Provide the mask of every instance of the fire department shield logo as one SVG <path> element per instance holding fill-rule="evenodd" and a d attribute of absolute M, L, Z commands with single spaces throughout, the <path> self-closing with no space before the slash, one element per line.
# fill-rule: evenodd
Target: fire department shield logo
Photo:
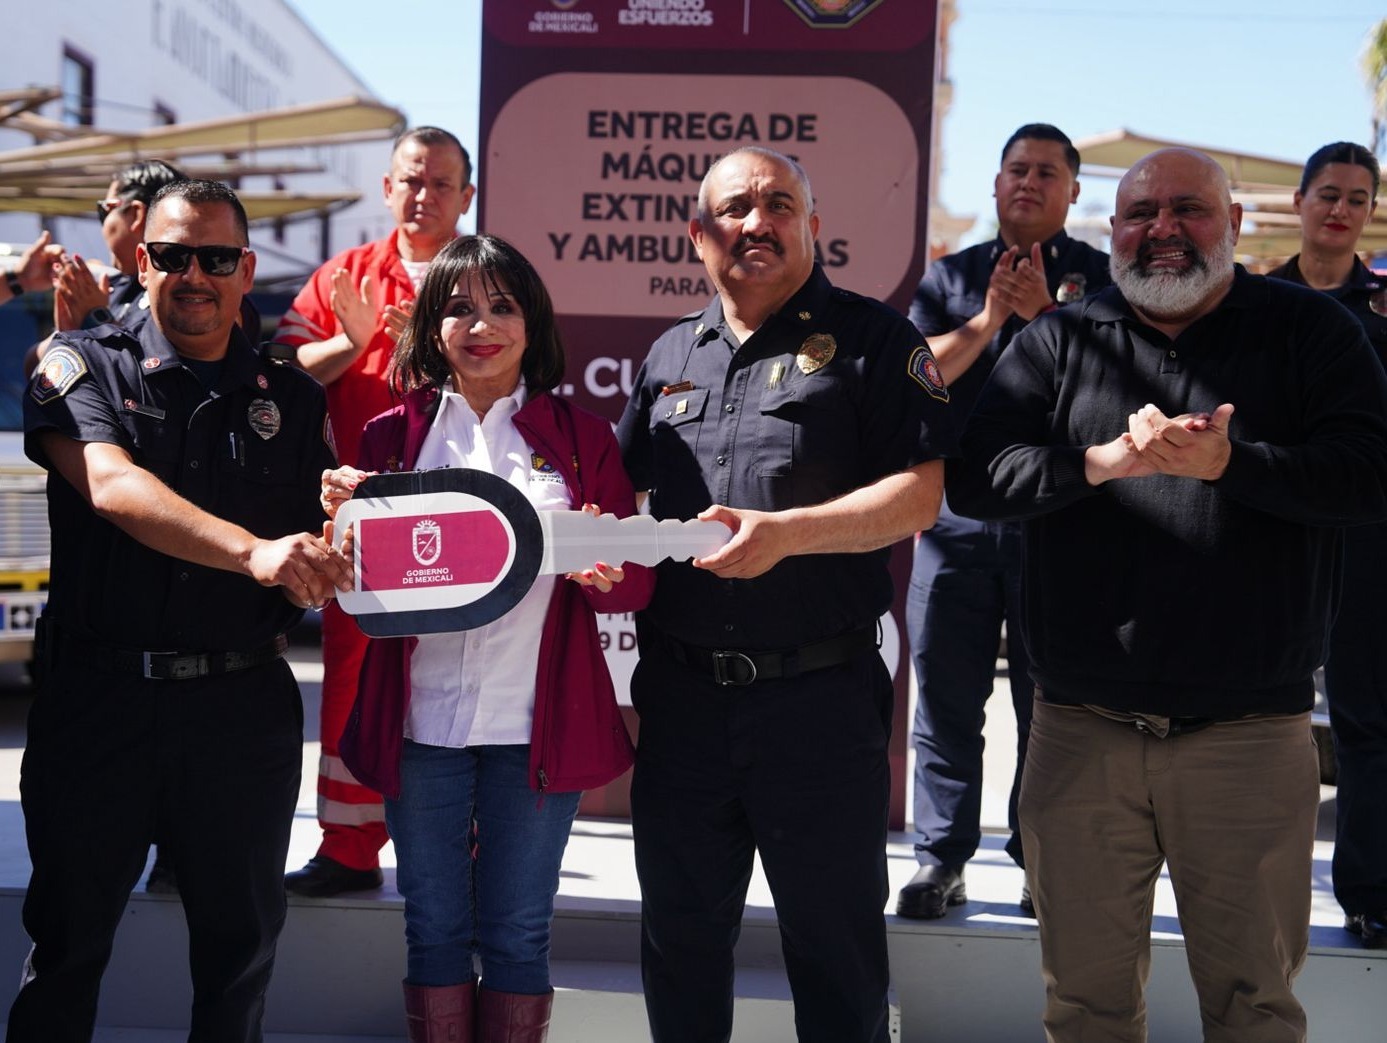
<path fill-rule="evenodd" d="M 1380 316 L 1387 316 L 1387 289 L 1379 289 L 1370 295 L 1368 303 L 1371 311 Z"/>
<path fill-rule="evenodd" d="M 845 28 L 852 25 L 871 10 L 880 4 L 882 0 L 783 0 L 807 24 L 814 28 Z"/>
<path fill-rule="evenodd" d="M 441 528 L 437 522 L 432 520 L 422 520 L 414 528 L 412 534 L 412 550 L 414 558 L 421 566 L 430 566 L 438 560 L 442 552 Z"/>
<path fill-rule="evenodd" d="M 42 361 L 41 367 L 31 387 L 31 395 L 37 403 L 44 404 L 66 394 L 87 371 L 86 363 L 80 354 L 66 345 L 58 344 L 48 351 Z"/>
<path fill-rule="evenodd" d="M 836 342 L 831 334 L 812 334 L 803 343 L 796 356 L 796 365 L 803 374 L 810 375 L 831 361 L 836 352 Z"/>
<path fill-rule="evenodd" d="M 277 404 L 270 400 L 257 398 L 250 403 L 247 412 L 248 424 L 255 433 L 264 440 L 268 440 L 276 435 L 282 426 L 282 418 Z"/>

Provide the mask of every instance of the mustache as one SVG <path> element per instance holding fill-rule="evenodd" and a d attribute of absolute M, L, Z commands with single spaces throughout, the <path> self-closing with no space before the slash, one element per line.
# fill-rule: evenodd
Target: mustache
<path fill-rule="evenodd" d="M 740 256 L 753 246 L 758 246 L 772 249 L 778 255 L 783 255 L 785 248 L 772 236 L 743 235 L 739 237 L 733 248 L 734 256 Z"/>

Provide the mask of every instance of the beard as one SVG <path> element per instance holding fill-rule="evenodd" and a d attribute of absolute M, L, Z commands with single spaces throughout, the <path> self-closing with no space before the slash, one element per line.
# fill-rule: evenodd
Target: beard
<path fill-rule="evenodd" d="M 1236 236 L 1231 226 L 1221 240 L 1204 256 L 1189 239 L 1174 237 L 1158 242 L 1144 242 L 1133 255 L 1119 255 L 1115 249 L 1110 261 L 1110 271 L 1114 282 L 1130 304 L 1142 312 L 1160 320 L 1177 320 L 1196 313 L 1224 288 L 1233 270 Z M 1193 260 L 1190 266 L 1182 271 L 1149 268 L 1145 257 L 1150 251 L 1164 248 L 1177 248 L 1187 251 Z"/>

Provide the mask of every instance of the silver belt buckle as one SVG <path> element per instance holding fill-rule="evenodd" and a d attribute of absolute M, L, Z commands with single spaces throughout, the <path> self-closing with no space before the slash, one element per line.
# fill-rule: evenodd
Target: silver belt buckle
<path fill-rule="evenodd" d="M 744 653 L 737 651 L 725 651 L 713 650 L 712 655 L 712 670 L 715 683 L 726 686 L 748 686 L 757 680 L 757 669 L 753 660 Z M 731 675 L 728 669 L 728 663 L 743 663 L 750 675 L 743 680 Z"/>
<path fill-rule="evenodd" d="M 182 680 L 195 678 L 207 675 L 210 671 L 209 657 L 205 654 L 168 652 L 154 652 L 146 651 L 142 653 L 143 677 L 147 679 L 174 680 Z M 157 663 L 161 668 L 157 673 L 155 669 Z"/>

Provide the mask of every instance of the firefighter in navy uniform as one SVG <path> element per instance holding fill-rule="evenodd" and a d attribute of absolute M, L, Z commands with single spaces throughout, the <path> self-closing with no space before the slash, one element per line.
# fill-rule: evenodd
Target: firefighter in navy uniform
<path fill-rule="evenodd" d="M 1387 785 L 1387 647 L 1381 639 L 1381 599 L 1387 580 L 1387 522 L 1345 527 L 1339 605 L 1331 632 L 1324 677 L 1336 764 L 1336 829 L 1331 873 L 1335 895 L 1345 914 L 1344 927 L 1370 948 L 1387 948 L 1387 804 L 1382 797 Z M 1293 202 L 1302 226 L 1301 251 L 1267 275 L 1311 287 L 1334 298 L 1359 320 L 1379 360 L 1387 366 L 1387 277 L 1366 267 L 1356 252 L 1364 229 L 1376 208 L 1381 174 L 1375 155 L 1368 149 L 1353 142 L 1335 142 L 1317 149 L 1307 160 Z"/>
<path fill-rule="evenodd" d="M 735 534 L 720 551 L 694 563 L 663 562 L 650 609 L 637 615 L 640 656 L 631 684 L 641 729 L 631 795 L 635 853 L 642 892 L 644 986 L 655 1041 L 725 1041 L 731 1034 L 733 955 L 754 854 L 758 850 L 774 897 L 802 1042 L 883 1043 L 887 1037 L 886 862 L 892 681 L 878 651 L 878 618 L 890 608 L 889 545 L 933 523 L 941 495 L 942 456 L 954 447 L 946 391 L 928 350 L 905 318 L 875 301 L 832 287 L 813 257 L 816 217 L 806 175 L 788 158 L 762 149 L 738 149 L 714 165 L 703 182 L 691 235 L 719 293 L 702 315 L 686 317 L 654 344 L 617 431 L 628 470 L 657 518 L 708 518 L 727 522 Z"/>
<path fill-rule="evenodd" d="M 9 1020 L 8 1043 L 64 1043 L 91 1040 L 100 980 L 126 902 L 155 839 L 177 873 L 188 926 L 193 993 L 190 1040 L 200 1043 L 258 1041 L 276 940 L 286 914 L 282 877 L 300 776 L 303 707 L 284 653 L 284 634 L 309 606 L 351 587 L 349 565 L 320 536 L 319 473 L 333 464 L 322 389 L 302 372 L 263 359 L 235 324 L 240 302 L 254 275 L 243 210 L 231 190 L 213 182 L 181 181 L 162 189 L 153 202 L 138 262 L 153 314 L 136 337 L 113 326 L 58 336 L 26 394 L 26 452 L 46 468 L 53 547 L 50 599 L 42 622 L 41 681 L 31 714 L 20 789 L 33 870 L 23 920 L 34 945 Z"/>
<path fill-rule="evenodd" d="M 1029 656 L 1021 623 L 1021 537 L 1019 524 L 960 518 L 945 500 L 937 525 L 917 540 L 905 615 L 919 689 L 913 731 L 916 760 L 913 799 L 919 869 L 899 894 L 896 912 L 903 917 L 934 919 L 966 901 L 965 868 L 982 840 L 983 738 L 986 705 L 996 686 L 998 648 L 1005 622 L 1008 687 L 1016 722 L 1017 762 L 1009 788 L 1007 853 L 1021 867 L 1025 865 L 1016 813 L 1033 699 Z M 1065 234 L 1069 208 L 1078 198 L 1080 157 L 1067 135 L 1050 124 L 1026 124 L 1005 142 L 995 185 L 998 238 L 932 261 L 917 289 L 908 316 L 929 343 L 949 387 L 956 422 L 961 429 L 987 377 L 1007 346 L 1036 316 L 1100 290 L 1110 283 L 1108 255 Z M 1034 917 L 1034 908 L 1024 884 L 1019 903 L 1023 914 Z"/>

